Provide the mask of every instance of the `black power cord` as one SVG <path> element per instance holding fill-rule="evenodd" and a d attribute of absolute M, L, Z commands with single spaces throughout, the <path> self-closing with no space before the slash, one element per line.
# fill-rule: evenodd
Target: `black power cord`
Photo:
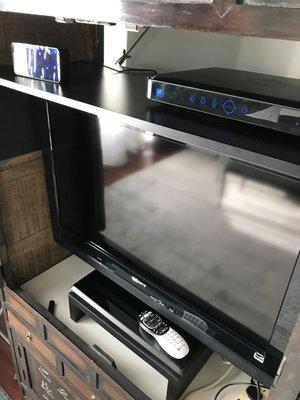
<path fill-rule="evenodd" d="M 135 41 L 130 47 L 127 51 L 124 48 L 122 56 L 115 62 L 115 64 L 119 64 L 121 66 L 127 59 L 131 58 L 130 54 L 131 52 L 134 48 L 144 36 L 148 31 L 149 31 L 150 27 L 146 27 L 145 29 L 139 36 Z"/>
<path fill-rule="evenodd" d="M 79 60 L 77 61 L 73 61 L 72 64 L 81 62 L 86 63 L 100 67 L 106 68 L 113 71 L 117 73 L 124 73 L 134 71 L 140 72 L 138 71 L 145 72 L 152 72 L 152 76 L 151 74 L 150 78 L 158 73 L 157 71 L 153 69 L 141 68 L 130 68 L 132 67 L 119 69 L 102 64 L 93 61 Z"/>
<path fill-rule="evenodd" d="M 263 396 L 262 397 L 261 387 L 260 383 L 257 381 L 256 380 L 257 388 L 257 400 L 261 400 Z"/>
<path fill-rule="evenodd" d="M 114 68 L 103 64 L 103 65 L 98 64 L 99 67 L 103 67 L 109 69 L 118 73 L 124 73 L 134 71 L 140 72 L 138 71 L 145 72 L 150 72 L 154 73 L 149 77 L 155 76 L 158 72 L 157 71 L 153 69 L 139 68 L 134 68 L 128 67 L 130 68 L 124 68 L 120 70 Z"/>
<path fill-rule="evenodd" d="M 236 383 L 231 383 L 226 385 L 219 390 L 216 394 L 214 398 L 214 400 L 218 400 L 221 393 L 228 388 L 233 386 L 237 386 L 241 385 L 241 386 L 245 385 L 249 387 L 253 387 L 257 388 L 257 400 L 261 400 L 261 387 L 259 383 L 258 382 L 254 383 L 248 382 L 234 382 Z"/>
<path fill-rule="evenodd" d="M 151 72 L 153 72 L 153 74 L 157 74 L 158 73 L 157 71 L 153 69 L 141 68 L 134 68 L 128 67 L 130 68 L 124 68 L 120 70 L 114 68 L 103 64 L 103 65 L 98 64 L 98 66 L 103 66 L 101 67 L 107 68 L 114 71 L 118 73 L 122 73 L 134 71 Z"/>

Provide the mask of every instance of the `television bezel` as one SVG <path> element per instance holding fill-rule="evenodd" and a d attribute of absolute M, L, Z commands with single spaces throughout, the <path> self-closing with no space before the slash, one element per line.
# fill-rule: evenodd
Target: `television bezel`
<path fill-rule="evenodd" d="M 51 130 L 48 107 L 47 106 L 49 142 L 44 148 L 43 153 L 53 235 L 56 242 L 62 245 L 103 274 L 147 304 L 147 305 L 168 318 L 183 329 L 188 331 L 201 342 L 268 388 L 270 388 L 279 370 L 284 359 L 284 352 L 273 345 L 273 338 L 280 315 L 284 312 L 283 307 L 284 302 L 291 301 L 287 295 L 296 270 L 300 271 L 300 257 L 298 256 L 288 288 L 286 292 L 269 342 L 264 350 L 242 336 L 231 330 L 221 322 L 209 320 L 209 327 L 213 334 L 194 328 L 163 305 L 164 302 L 173 304 L 195 314 L 195 310 L 190 305 L 185 303 L 179 296 L 166 290 L 163 286 L 159 286 L 145 275 L 139 274 L 115 254 L 84 238 L 69 230 L 60 223 L 56 189 L 55 168 L 51 147 Z M 74 110 L 92 117 L 98 118 L 93 114 L 87 113 L 82 111 Z M 206 321 L 206 317 L 199 312 L 199 317 Z M 188 138 L 189 134 L 186 134 L 187 141 L 184 143 L 189 143 Z M 259 361 L 261 355 L 263 362 Z M 137 281 L 131 278 L 137 277 Z"/>

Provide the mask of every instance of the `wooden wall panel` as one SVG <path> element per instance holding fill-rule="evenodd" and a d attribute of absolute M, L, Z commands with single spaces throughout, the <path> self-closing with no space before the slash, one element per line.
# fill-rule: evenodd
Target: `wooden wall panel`
<path fill-rule="evenodd" d="M 41 150 L 0 162 L 0 198 L 2 226 L 4 233 L 7 247 L 6 250 L 8 261 L 11 266 L 13 276 L 17 283 L 21 283 L 35 276 L 67 257 L 69 253 L 54 241 L 52 235 L 51 224 L 42 155 Z"/>
<path fill-rule="evenodd" d="M 8 182 L 2 183 L 0 190 L 0 197 L 3 219 L 3 223 L 6 234 L 6 240 L 8 245 L 14 244 L 48 227 L 50 223 L 49 214 L 47 206 L 47 197 L 45 180 L 43 171 L 39 171 L 30 175 Z"/>

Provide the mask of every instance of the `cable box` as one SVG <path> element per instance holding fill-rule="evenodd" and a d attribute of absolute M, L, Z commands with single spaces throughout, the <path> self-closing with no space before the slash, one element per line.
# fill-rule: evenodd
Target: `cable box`
<path fill-rule="evenodd" d="M 162 74 L 149 78 L 148 83 L 147 96 L 150 100 L 199 112 L 206 113 L 219 117 L 228 118 L 242 122 L 257 125 L 292 134 L 300 134 L 300 79 L 288 78 L 231 69 L 219 68 L 206 68 L 194 70 Z"/>
<path fill-rule="evenodd" d="M 160 346 L 139 328 L 138 319 L 140 314 L 146 310 L 153 311 L 147 305 L 103 275 L 97 271 L 93 271 L 74 285 L 69 295 L 70 317 L 76 322 L 85 315 L 89 316 L 133 351 L 157 370 L 168 379 L 167 400 L 177 399 L 184 391 L 211 355 L 211 350 L 189 334 L 183 331 L 165 318 L 163 319 L 180 334 L 184 337 L 190 348 L 188 355 L 181 359 L 175 359 L 162 350 Z"/>

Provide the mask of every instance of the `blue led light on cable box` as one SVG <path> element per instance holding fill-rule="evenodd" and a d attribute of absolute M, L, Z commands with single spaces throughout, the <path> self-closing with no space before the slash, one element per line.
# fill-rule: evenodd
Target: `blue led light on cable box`
<path fill-rule="evenodd" d="M 163 98 L 164 96 L 164 89 L 160 87 L 157 87 L 155 91 L 156 98 L 157 97 Z"/>

